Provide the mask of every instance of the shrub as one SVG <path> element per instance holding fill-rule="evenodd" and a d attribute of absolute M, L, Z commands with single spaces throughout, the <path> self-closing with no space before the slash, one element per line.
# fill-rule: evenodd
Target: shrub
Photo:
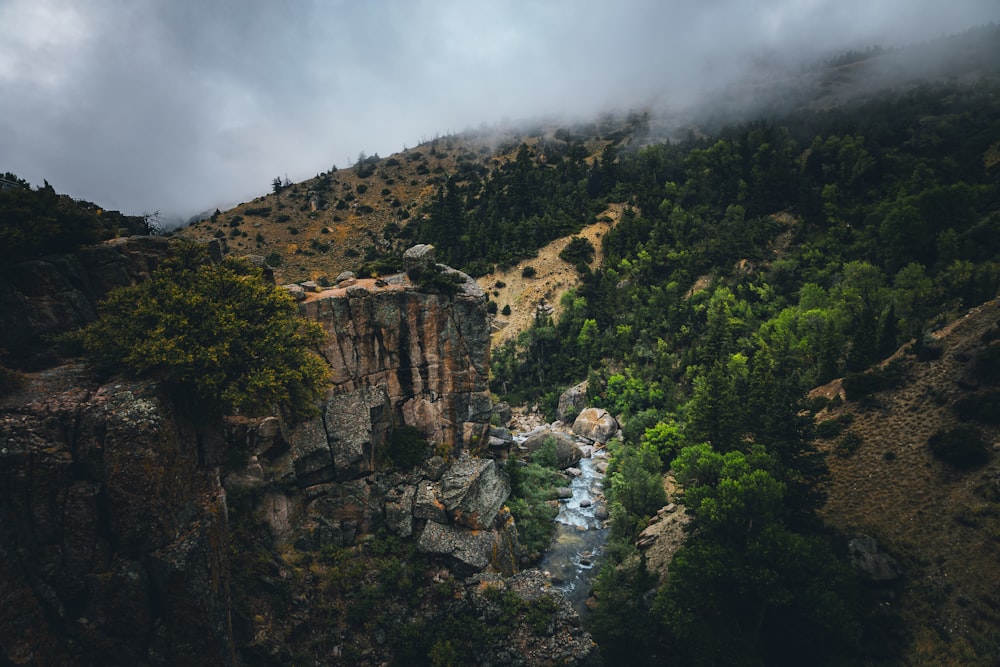
<path fill-rule="evenodd" d="M 265 261 L 268 266 L 275 267 L 280 266 L 282 262 L 282 258 L 280 254 L 276 252 L 272 252 L 266 256 Z"/>
<path fill-rule="evenodd" d="M 854 415 L 850 413 L 846 413 L 835 418 L 823 421 L 817 424 L 815 428 L 815 433 L 817 437 L 827 439 L 835 437 L 841 434 L 854 420 Z"/>
<path fill-rule="evenodd" d="M 253 207 L 245 209 L 245 213 L 249 216 L 262 217 L 269 217 L 273 208 L 265 206 L 263 207 Z"/>
<path fill-rule="evenodd" d="M 992 424 L 1000 424 L 1000 390 L 988 390 L 965 396 L 955 401 L 954 408 L 957 414 L 964 420 L 974 420 Z"/>
<path fill-rule="evenodd" d="M 583 237 L 573 237 L 568 244 L 559 254 L 560 259 L 572 265 L 588 264 L 594 259 L 595 253 L 594 247 L 590 241 Z"/>
<path fill-rule="evenodd" d="M 523 553 L 531 557 L 537 557 L 547 548 L 555 531 L 554 520 L 558 513 L 558 509 L 548 502 L 556 488 L 564 483 L 564 479 L 558 471 L 534 462 L 524 465 L 511 457 L 504 468 L 510 477 L 511 493 L 507 505 L 515 519 L 518 535 L 518 540 Z"/>
<path fill-rule="evenodd" d="M 928 445 L 932 454 L 938 459 L 957 468 L 973 468 L 978 467 L 988 462 L 990 458 L 989 446 L 981 430 L 975 426 L 962 424 L 949 429 L 941 429 L 929 438 Z"/>
<path fill-rule="evenodd" d="M 850 372 L 846 374 L 843 383 L 844 392 L 849 400 L 857 400 L 869 397 L 875 393 L 899 386 L 905 378 L 906 369 L 902 362 L 897 359 L 882 369 L 871 370 L 864 372 Z"/>
<path fill-rule="evenodd" d="M 488 301 L 486 305 L 486 309 L 488 313 L 493 314 L 497 314 L 498 310 L 498 304 L 494 301 Z"/>
<path fill-rule="evenodd" d="M 501 314 L 505 316 L 509 316 L 511 313 L 511 309 L 509 304 L 506 304 L 501 311 Z"/>
<path fill-rule="evenodd" d="M 404 425 L 395 428 L 390 432 L 386 449 L 386 455 L 390 462 L 404 469 L 409 470 L 422 463 L 427 457 L 430 451 L 430 443 L 424 438 L 422 433 L 415 427 Z"/>
<path fill-rule="evenodd" d="M 536 268 L 530 265 L 526 265 L 522 270 L 522 274 L 521 274 L 523 278 L 534 278 L 537 274 Z"/>
<path fill-rule="evenodd" d="M 848 432 L 838 440 L 835 446 L 835 451 L 839 457 L 848 457 L 857 451 L 863 443 L 862 438 L 853 432 Z"/>
<path fill-rule="evenodd" d="M 0 396 L 6 395 L 23 386 L 25 379 L 23 374 L 15 370 L 10 369 L 4 365 L 0 363 Z"/>
<path fill-rule="evenodd" d="M 82 331 L 83 344 L 92 361 L 105 370 L 140 376 L 151 375 L 178 389 L 180 394 L 210 409 L 232 408 L 249 415 L 269 414 L 275 406 L 287 407 L 292 416 L 315 413 L 317 401 L 328 381 L 328 367 L 314 351 L 324 335 L 318 325 L 298 317 L 295 301 L 282 289 L 264 282 L 261 270 L 244 261 L 231 259 L 218 264 L 211 262 L 205 248 L 185 242 L 145 282 L 113 290 L 100 307 L 100 318 Z"/>

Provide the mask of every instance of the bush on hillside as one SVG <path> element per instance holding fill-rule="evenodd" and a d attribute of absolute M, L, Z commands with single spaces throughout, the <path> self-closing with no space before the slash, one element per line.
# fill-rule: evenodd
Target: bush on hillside
<path fill-rule="evenodd" d="M 929 438 L 928 445 L 932 454 L 938 459 L 957 468 L 969 469 L 978 467 L 988 462 L 990 458 L 989 446 L 982 431 L 975 426 L 962 424 L 949 429 L 941 429 Z"/>

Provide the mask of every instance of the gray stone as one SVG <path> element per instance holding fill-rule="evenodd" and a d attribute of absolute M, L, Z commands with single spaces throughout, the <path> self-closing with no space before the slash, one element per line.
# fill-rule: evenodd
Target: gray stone
<path fill-rule="evenodd" d="M 356 279 L 356 274 L 351 271 L 342 271 L 336 278 L 335 282 L 339 285 L 346 281 L 352 281 Z"/>
<path fill-rule="evenodd" d="M 333 481 L 335 478 L 333 453 L 327 440 L 327 434 L 321 420 L 317 418 L 300 424 L 289 434 L 289 442 L 297 483 L 301 488 Z"/>
<path fill-rule="evenodd" d="M 581 459 L 581 452 L 575 441 L 565 434 L 544 427 L 532 431 L 530 436 L 524 441 L 523 446 L 527 448 L 529 455 L 533 455 L 544 443 L 550 437 L 556 441 L 556 453 L 557 465 L 561 470 L 575 465 Z"/>
<path fill-rule="evenodd" d="M 494 460 L 473 458 L 464 455 L 443 474 L 441 481 L 441 500 L 453 521 L 470 528 L 481 530 L 491 528 L 498 511 L 510 494 L 510 483 L 505 473 L 501 471 Z"/>
<path fill-rule="evenodd" d="M 317 292 L 321 291 L 320 285 L 315 281 L 306 281 L 300 284 L 306 292 Z"/>
<path fill-rule="evenodd" d="M 385 442 L 387 432 L 391 422 L 388 406 L 389 400 L 384 386 L 373 386 L 347 393 L 334 395 L 328 399 L 323 418 L 325 432 L 329 434 L 329 446 L 332 453 L 337 480 L 352 479 L 371 472 L 374 468 L 374 449 Z"/>
<path fill-rule="evenodd" d="M 497 541 L 497 536 L 491 531 L 473 531 L 454 526 L 428 521 L 417 542 L 417 547 L 421 552 L 448 557 L 451 561 L 450 566 L 460 574 L 468 576 L 489 567 Z"/>
<path fill-rule="evenodd" d="M 436 482 L 422 481 L 416 487 L 413 508 L 413 514 L 414 518 L 427 520 L 443 524 L 447 523 L 447 513 L 444 504 L 439 500 L 440 486 Z"/>
<path fill-rule="evenodd" d="M 421 270 L 426 270 L 436 264 L 436 252 L 433 245 L 425 244 L 418 244 L 411 247 L 404 252 L 403 259 L 404 270 L 408 272 L 414 269 Z"/>
<path fill-rule="evenodd" d="M 425 461 L 422 467 L 425 477 L 429 480 L 436 482 L 440 480 L 448 466 L 444 459 L 438 455 L 434 455 Z"/>
<path fill-rule="evenodd" d="M 409 537 L 413 532 L 414 506 L 414 499 L 417 487 L 411 486 L 404 486 L 393 490 L 386 498 L 385 509 L 386 526 L 390 531 L 402 537 Z"/>
<path fill-rule="evenodd" d="M 606 443 L 619 431 L 619 424 L 607 411 L 599 408 L 584 408 L 573 423 L 573 433 L 600 443 Z"/>
<path fill-rule="evenodd" d="M 568 487 L 559 487 L 555 489 L 555 497 L 561 499 L 568 499 L 572 497 L 572 489 Z"/>
<path fill-rule="evenodd" d="M 303 301 L 306 297 L 306 291 L 301 285 L 295 284 L 287 284 L 282 286 L 296 301 Z"/>
<path fill-rule="evenodd" d="M 852 538 L 848 544 L 849 558 L 852 565 L 868 580 L 876 582 L 888 582 L 897 580 L 901 575 L 900 568 L 893 558 L 880 550 L 874 538 L 864 534 L 859 534 Z"/>
<path fill-rule="evenodd" d="M 571 387 L 561 394 L 558 402 L 556 415 L 557 419 L 566 422 L 570 421 L 576 417 L 584 408 L 586 404 L 587 392 L 588 384 L 586 380 Z"/>

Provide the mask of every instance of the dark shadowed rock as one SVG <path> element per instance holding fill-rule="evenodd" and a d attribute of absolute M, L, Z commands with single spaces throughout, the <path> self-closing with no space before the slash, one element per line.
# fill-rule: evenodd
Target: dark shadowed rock
<path fill-rule="evenodd" d="M 561 394 L 558 400 L 556 416 L 557 419 L 564 422 L 570 422 L 583 410 L 586 404 L 588 384 L 586 380 L 580 383 L 571 387 Z"/>

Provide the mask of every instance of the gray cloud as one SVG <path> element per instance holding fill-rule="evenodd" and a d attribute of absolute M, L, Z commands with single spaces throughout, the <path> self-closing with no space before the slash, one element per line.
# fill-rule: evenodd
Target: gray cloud
<path fill-rule="evenodd" d="M 996 0 L 641 0 L 403 0 L 283 2 L 273 0 L 143 1 L 1 0 L 0 5 L 0 170 L 11 170 L 36 184 L 47 178 L 57 189 L 132 213 L 157 210 L 180 216 L 250 198 L 265 191 L 276 174 L 299 180 L 348 161 L 362 151 L 386 155 L 433 135 L 518 118 L 558 114 L 576 117 L 649 103 L 680 105 L 746 75 L 751 64 L 804 61 L 824 53 L 873 44 L 894 45 L 932 38 L 1000 19 Z"/>

